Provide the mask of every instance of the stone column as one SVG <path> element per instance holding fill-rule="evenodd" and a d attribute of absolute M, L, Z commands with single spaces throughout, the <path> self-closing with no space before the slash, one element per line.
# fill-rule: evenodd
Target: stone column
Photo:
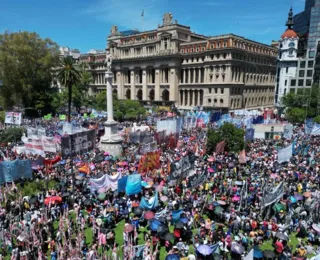
<path fill-rule="evenodd" d="M 193 68 L 193 83 L 196 83 L 196 68 Z"/>
<path fill-rule="evenodd" d="M 159 68 L 155 68 L 155 100 L 158 101 L 160 100 L 160 70 Z"/>
<path fill-rule="evenodd" d="M 147 75 L 146 75 L 147 73 L 145 67 L 142 71 L 142 88 L 143 94 L 142 99 L 144 100 L 148 100 L 147 95 L 148 97 L 147 92 Z"/>
<path fill-rule="evenodd" d="M 200 95 L 201 91 L 199 89 L 198 94 L 198 98 L 197 96 L 198 102 L 196 103 L 200 106 L 201 106 L 200 101 Z"/>
<path fill-rule="evenodd" d="M 190 90 L 189 104 L 189 106 L 193 106 L 192 105 L 193 99 L 192 101 L 193 97 L 193 90 Z"/>
<path fill-rule="evenodd" d="M 181 83 L 186 83 L 186 69 L 183 69 L 183 82 Z"/>
<path fill-rule="evenodd" d="M 198 90 L 195 90 L 194 93 L 194 99 L 193 97 L 194 101 L 193 103 L 195 107 L 196 106 L 198 105 L 197 99 L 198 101 Z"/>
<path fill-rule="evenodd" d="M 188 69 L 188 82 L 190 85 L 191 81 L 191 69 Z"/>
<path fill-rule="evenodd" d="M 131 92 L 131 100 L 136 100 L 135 85 L 135 71 L 134 69 L 130 69 L 131 76 L 130 74 L 131 80 L 130 78 L 131 84 L 130 88 Z"/>
<path fill-rule="evenodd" d="M 117 74 L 118 82 L 117 86 L 118 94 L 118 99 L 122 99 L 123 97 L 123 92 L 124 88 L 123 81 L 123 75 L 122 71 L 118 71 Z"/>
<path fill-rule="evenodd" d="M 202 83 L 202 71 L 200 67 L 198 70 L 199 75 L 198 73 L 198 83 Z"/>
<path fill-rule="evenodd" d="M 107 104 L 108 120 L 106 121 L 110 122 L 114 121 L 113 116 L 113 102 L 112 89 L 112 85 L 113 73 L 111 71 L 107 71 L 105 76 L 107 88 Z"/>
<path fill-rule="evenodd" d="M 187 106 L 188 104 L 188 90 L 185 90 L 185 94 L 184 105 Z"/>

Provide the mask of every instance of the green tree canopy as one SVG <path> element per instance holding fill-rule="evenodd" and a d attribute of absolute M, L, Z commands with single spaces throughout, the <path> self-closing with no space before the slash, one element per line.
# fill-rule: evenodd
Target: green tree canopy
<path fill-rule="evenodd" d="M 15 105 L 42 110 L 43 113 L 51 112 L 52 108 L 50 106 L 52 99 L 52 93 L 55 90 L 52 88 L 53 76 L 53 68 L 57 67 L 59 60 L 59 52 L 57 44 L 48 38 L 42 39 L 37 33 L 22 32 L 12 33 L 6 32 L 0 35 L 0 65 L 1 77 L 3 81 L 3 86 L 1 90 L 1 95 L 3 98 L 5 108 L 10 108 Z"/>
<path fill-rule="evenodd" d="M 303 123 L 306 117 L 306 109 L 301 108 L 297 107 L 289 107 L 291 108 L 287 108 L 286 113 L 286 117 L 288 121 L 294 124 L 297 123 Z"/>
<path fill-rule="evenodd" d="M 215 151 L 216 147 L 217 144 L 222 141 L 225 141 L 225 151 L 236 152 L 238 152 L 244 149 L 245 145 L 244 138 L 244 130 L 236 127 L 233 124 L 229 123 L 225 123 L 217 130 L 209 130 L 208 133 L 207 149 L 209 154 L 211 154 Z"/>

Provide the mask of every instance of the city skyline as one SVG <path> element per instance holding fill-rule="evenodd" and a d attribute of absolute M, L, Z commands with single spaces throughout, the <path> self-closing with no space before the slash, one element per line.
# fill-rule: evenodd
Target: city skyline
<path fill-rule="evenodd" d="M 158 24 L 162 24 L 162 17 L 164 12 L 171 12 L 174 18 L 181 24 L 190 25 L 192 31 L 205 35 L 217 35 L 231 33 L 237 34 L 252 40 L 268 44 L 273 40 L 278 40 L 285 29 L 285 22 L 291 4 L 295 13 L 302 11 L 304 7 L 304 0 L 268 1 L 268 6 L 260 1 L 248 0 L 242 2 L 233 0 L 224 1 L 220 0 L 208 0 L 202 1 L 196 5 L 189 0 L 183 2 L 178 0 L 173 3 L 166 0 L 162 1 L 130 0 L 119 1 L 111 0 L 78 1 L 72 0 L 65 2 L 57 0 L 53 6 L 44 1 L 32 0 L 27 3 L 22 0 L 6 1 L 2 5 L 0 12 L 0 28 L 1 34 L 6 30 L 13 31 L 35 31 L 42 37 L 48 37 L 55 41 L 59 46 L 66 46 L 79 49 L 83 53 L 93 49 L 104 49 L 106 45 L 106 39 L 109 34 L 112 25 L 117 25 L 120 31 L 132 29 L 145 30 L 156 29 Z M 254 10 L 263 10 L 263 12 L 254 12 Z"/>

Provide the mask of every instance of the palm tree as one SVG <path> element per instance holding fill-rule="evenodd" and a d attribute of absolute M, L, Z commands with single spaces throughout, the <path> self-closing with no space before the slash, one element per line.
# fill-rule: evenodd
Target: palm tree
<path fill-rule="evenodd" d="M 76 85 L 80 82 L 81 78 L 81 74 L 76 67 L 73 59 L 72 56 L 68 56 L 63 58 L 60 68 L 58 69 L 58 73 L 57 77 L 61 84 L 68 88 L 68 122 L 71 122 L 71 113 L 72 93 L 72 85 Z"/>

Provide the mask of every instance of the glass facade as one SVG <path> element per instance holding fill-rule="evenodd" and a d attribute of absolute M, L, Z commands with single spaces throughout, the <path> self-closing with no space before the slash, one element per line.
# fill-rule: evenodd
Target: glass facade
<path fill-rule="evenodd" d="M 311 11 L 311 15 L 309 28 L 308 47 L 310 51 L 315 51 L 317 43 L 317 40 L 320 39 L 320 0 L 316 0 L 315 3 L 314 7 L 312 7 Z"/>
<path fill-rule="evenodd" d="M 311 8 L 315 5 L 315 1 L 317 0 L 306 0 L 305 5 L 305 9 L 304 11 L 299 13 L 294 16 L 294 23 L 293 30 L 294 30 L 299 33 L 304 34 L 308 31 L 311 14 Z"/>

